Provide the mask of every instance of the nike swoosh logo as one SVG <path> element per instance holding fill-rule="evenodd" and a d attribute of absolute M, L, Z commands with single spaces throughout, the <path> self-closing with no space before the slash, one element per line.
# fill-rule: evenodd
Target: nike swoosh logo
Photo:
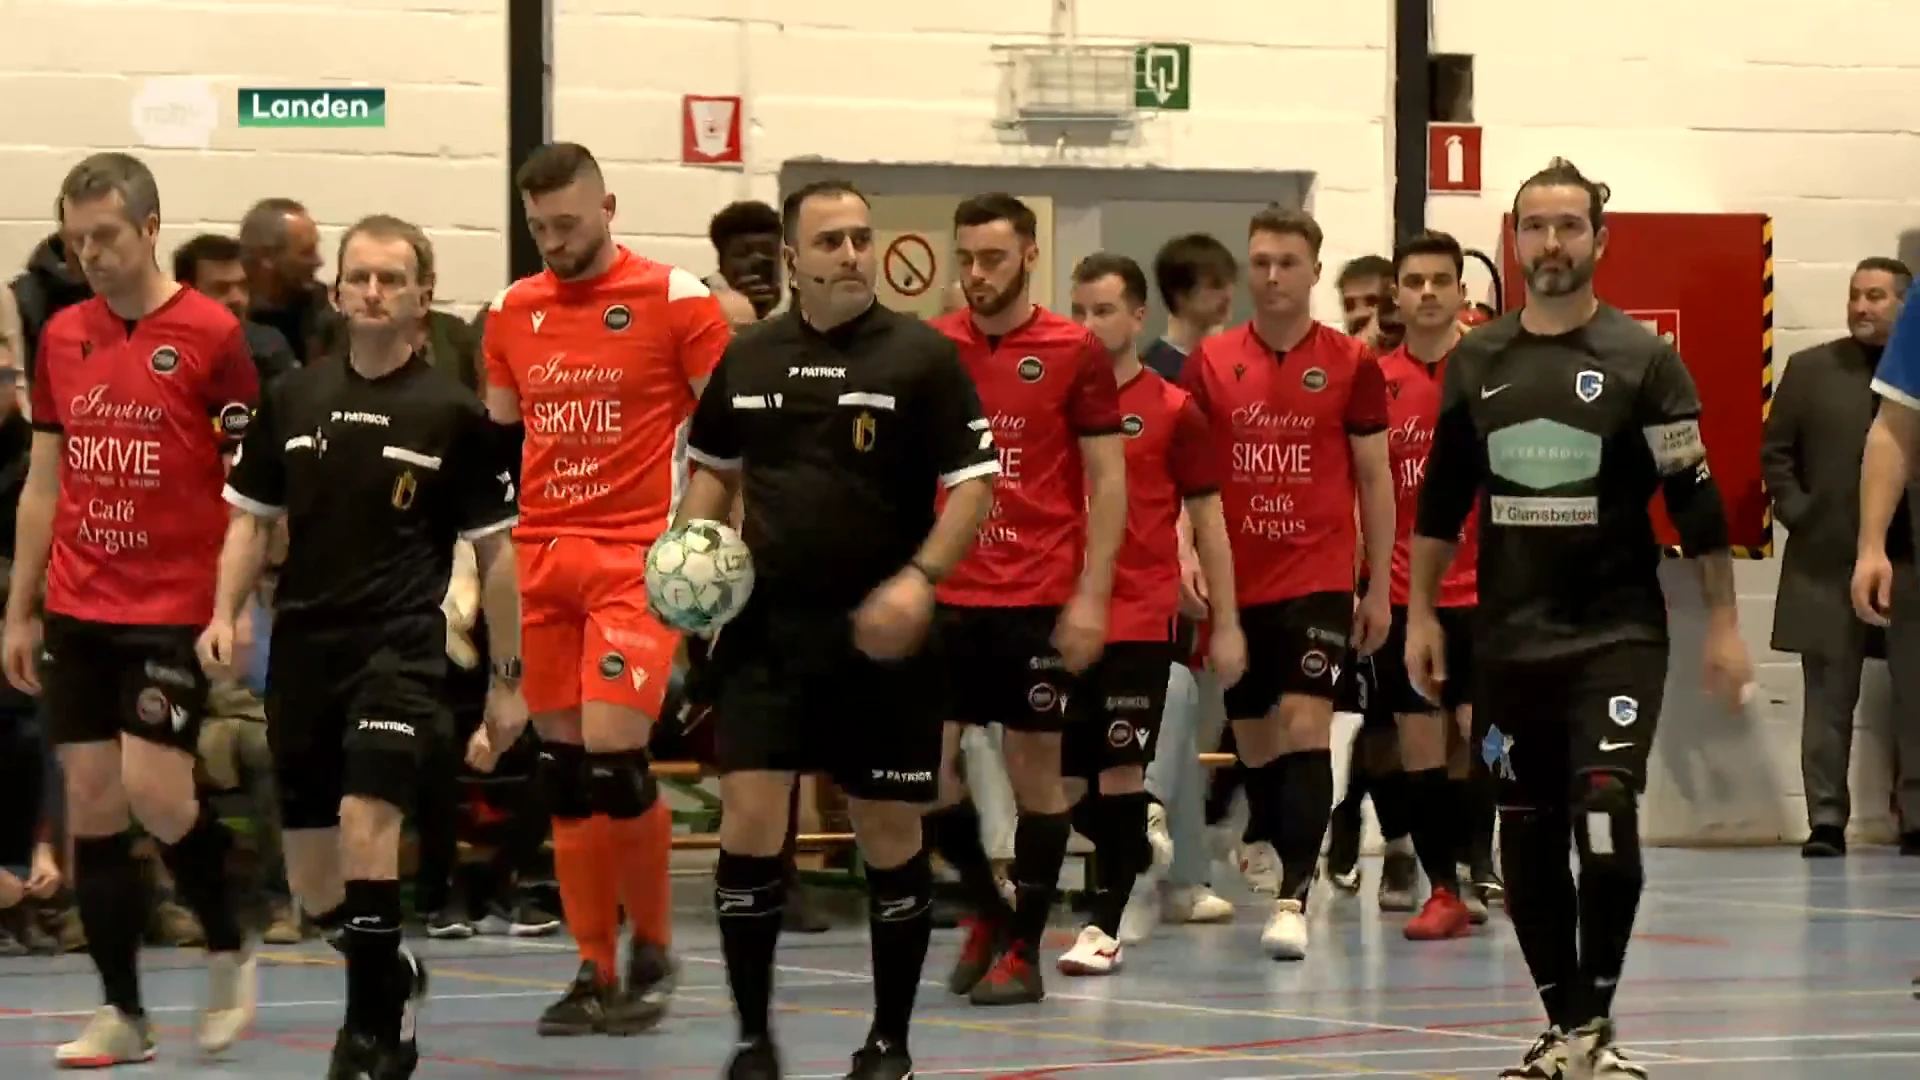
<path fill-rule="evenodd" d="M 1603 752 L 1610 752 L 1630 748 L 1635 744 L 1629 742 L 1615 742 L 1607 740 L 1602 740 L 1598 745 L 1598 749 Z"/>
<path fill-rule="evenodd" d="M 1503 384 L 1492 388 L 1483 387 L 1481 390 L 1481 398 L 1484 400 L 1492 397 L 1508 388 L 1512 384 Z"/>

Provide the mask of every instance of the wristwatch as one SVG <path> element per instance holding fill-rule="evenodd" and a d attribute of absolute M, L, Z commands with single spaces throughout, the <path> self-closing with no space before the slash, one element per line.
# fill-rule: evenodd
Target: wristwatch
<path fill-rule="evenodd" d="M 519 682 L 523 674 L 523 665 L 519 656 L 493 660 L 490 666 L 490 673 L 494 680 L 511 684 Z"/>

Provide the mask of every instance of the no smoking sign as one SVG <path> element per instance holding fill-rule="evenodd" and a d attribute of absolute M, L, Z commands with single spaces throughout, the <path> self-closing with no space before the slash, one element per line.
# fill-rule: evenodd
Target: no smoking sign
<path fill-rule="evenodd" d="M 899 236 L 889 244 L 883 255 L 881 270 L 891 288 L 901 296 L 911 298 L 923 295 L 932 288 L 937 270 L 937 260 L 931 244 L 922 236 L 910 233 Z"/>

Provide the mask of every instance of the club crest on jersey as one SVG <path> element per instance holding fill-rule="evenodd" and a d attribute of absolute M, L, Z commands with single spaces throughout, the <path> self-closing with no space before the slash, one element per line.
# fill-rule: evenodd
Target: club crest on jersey
<path fill-rule="evenodd" d="M 1303 674 L 1309 678 L 1317 679 L 1327 672 L 1330 666 L 1329 659 L 1325 653 L 1317 649 L 1312 649 L 1303 655 L 1300 662 L 1300 667 Z"/>
<path fill-rule="evenodd" d="M 1114 720 L 1107 730 L 1107 740 L 1110 746 L 1117 749 L 1124 748 L 1130 744 L 1136 737 L 1134 726 L 1128 720 Z"/>
<path fill-rule="evenodd" d="M 1609 698 L 1607 707 L 1609 717 L 1617 726 L 1628 727 L 1637 721 L 1639 703 L 1631 696 L 1617 695 Z"/>
<path fill-rule="evenodd" d="M 864 410 L 853 420 L 852 441 L 853 450 L 864 453 L 873 450 L 876 438 L 876 425 L 874 417 Z"/>
<path fill-rule="evenodd" d="M 615 304 L 609 307 L 603 312 L 603 324 L 608 331 L 619 332 L 626 330 L 631 324 L 632 317 L 629 308 L 624 305 Z"/>
<path fill-rule="evenodd" d="M 176 370 L 179 364 L 180 357 L 178 351 L 170 346 L 162 346 L 154 350 L 150 357 L 149 363 L 152 371 L 159 374 L 169 374 Z"/>
<path fill-rule="evenodd" d="M 136 714 L 141 721 L 150 725 L 156 725 L 165 721 L 168 716 L 170 704 L 165 692 L 156 687 L 150 686 L 141 690 L 136 699 Z"/>
<path fill-rule="evenodd" d="M 1038 357 L 1029 355 L 1021 359 L 1016 366 L 1016 373 L 1020 379 L 1028 383 L 1035 383 L 1041 380 L 1045 372 L 1044 364 Z"/>
<path fill-rule="evenodd" d="M 404 511 L 411 508 L 417 495 L 417 480 L 412 470 L 404 470 L 396 479 L 393 486 L 390 501 L 394 509 Z"/>
<path fill-rule="evenodd" d="M 1123 417 L 1121 427 L 1122 433 L 1128 438 L 1134 438 L 1143 433 L 1145 425 L 1142 417 L 1136 414 L 1128 414 Z"/>
<path fill-rule="evenodd" d="M 618 679 L 624 672 L 626 666 L 623 656 L 615 651 L 609 651 L 598 660 L 598 671 L 603 678 L 610 681 Z"/>
<path fill-rule="evenodd" d="M 1600 396 L 1604 388 L 1604 373 L 1597 370 L 1587 369 L 1576 374 L 1575 385 L 1576 394 L 1584 403 L 1592 403 Z"/>
<path fill-rule="evenodd" d="M 251 418 L 251 411 L 244 402 L 230 402 L 221 408 L 217 416 L 217 425 L 220 433 L 230 438 L 239 438 L 245 434 Z"/>
<path fill-rule="evenodd" d="M 1060 705 L 1061 701 L 1060 695 L 1054 686 L 1048 683 L 1038 683 L 1031 687 L 1027 695 L 1028 704 L 1034 712 L 1043 713 L 1051 711 Z"/>
<path fill-rule="evenodd" d="M 1313 367 L 1304 372 L 1301 381 L 1302 388 L 1310 392 L 1319 392 L 1325 388 L 1328 382 L 1327 374 L 1322 368 Z"/>

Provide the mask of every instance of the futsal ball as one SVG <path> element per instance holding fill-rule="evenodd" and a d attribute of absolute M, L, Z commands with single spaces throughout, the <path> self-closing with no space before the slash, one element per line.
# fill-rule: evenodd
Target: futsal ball
<path fill-rule="evenodd" d="M 686 633 L 707 636 L 737 615 L 746 603 L 755 581 L 751 556 L 740 535 L 724 523 L 696 519 L 663 534 L 649 549 L 645 574 L 650 603 L 656 614 L 671 628 Z"/>

